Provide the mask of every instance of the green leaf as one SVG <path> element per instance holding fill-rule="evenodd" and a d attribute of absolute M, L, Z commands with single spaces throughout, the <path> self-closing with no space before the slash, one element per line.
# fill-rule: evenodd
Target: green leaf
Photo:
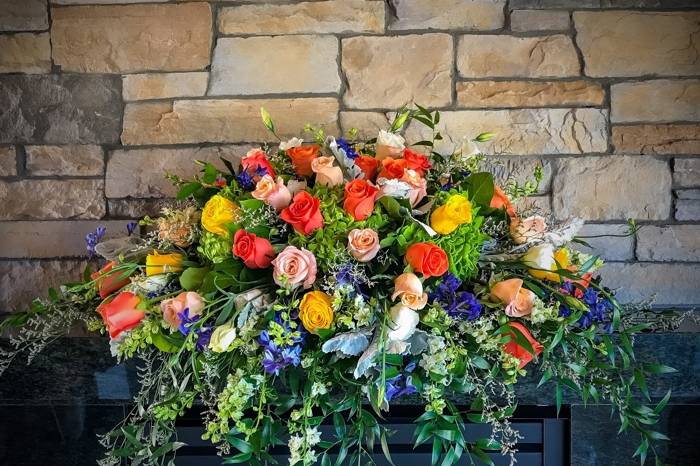
<path fill-rule="evenodd" d="M 197 268 L 191 267 L 187 269 L 180 275 L 179 280 L 181 287 L 185 290 L 189 291 L 196 290 L 200 288 L 204 280 L 204 278 L 209 271 L 209 268 L 205 267 Z"/>
<path fill-rule="evenodd" d="M 263 107 L 261 107 L 260 110 L 261 117 L 264 125 L 270 132 L 274 133 L 275 131 L 274 124 L 268 111 Z"/>
<path fill-rule="evenodd" d="M 495 188 L 492 174 L 485 172 L 479 172 L 471 175 L 466 179 L 470 200 L 477 205 L 483 207 L 489 207 L 491 200 L 493 197 Z"/>
<path fill-rule="evenodd" d="M 675 368 L 668 366 L 660 364 L 644 364 L 643 367 L 644 371 L 654 374 L 674 373 L 678 371 Z"/>
<path fill-rule="evenodd" d="M 671 397 L 671 390 L 669 389 L 666 394 L 660 402 L 658 403 L 654 409 L 654 413 L 658 415 L 663 411 Z"/>
<path fill-rule="evenodd" d="M 196 191 L 203 186 L 198 182 L 190 182 L 181 186 L 176 196 L 178 200 L 185 199 L 196 192 Z"/>
<path fill-rule="evenodd" d="M 557 383 L 556 388 L 556 402 L 557 418 L 559 415 L 562 403 L 562 398 L 563 396 L 561 384 Z"/>
<path fill-rule="evenodd" d="M 178 344 L 172 339 L 161 333 L 157 333 L 152 335 L 151 340 L 154 346 L 163 352 L 170 353 L 174 353 L 178 351 L 182 345 L 182 343 Z"/>
<path fill-rule="evenodd" d="M 647 400 L 650 400 L 650 397 L 646 382 L 644 375 L 641 370 L 635 368 L 633 372 L 633 376 L 636 383 Z"/>

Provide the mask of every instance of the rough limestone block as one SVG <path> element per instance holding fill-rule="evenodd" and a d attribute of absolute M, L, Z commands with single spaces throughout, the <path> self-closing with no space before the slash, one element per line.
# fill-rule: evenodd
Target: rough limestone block
<path fill-rule="evenodd" d="M 634 259 L 634 240 L 632 236 L 625 236 L 629 230 L 629 225 L 625 224 L 585 224 L 578 233 L 582 240 L 589 244 L 590 248 L 584 245 L 572 243 L 573 247 L 582 252 L 599 256 L 606 261 L 626 261 Z"/>
<path fill-rule="evenodd" d="M 579 217 L 592 220 L 626 220 L 630 218 L 641 220 L 664 220 L 669 217 L 671 205 L 671 176 L 668 161 L 630 156 L 596 157 L 562 159 L 558 161 L 558 169 L 553 186 L 553 205 L 556 217 L 563 220 L 572 217 Z"/>
<path fill-rule="evenodd" d="M 121 117 L 120 77 L 116 76 L 76 75 L 5 75 L 0 77 L 0 143 L 69 144 L 118 143 Z"/>
<path fill-rule="evenodd" d="M 212 13 L 208 3 L 185 3 L 187 4 L 83 6 L 52 8 L 52 25 L 51 32 L 53 60 L 64 71 L 99 73 L 141 72 L 154 70 L 165 71 L 186 71 L 203 69 L 208 65 L 212 36 Z"/>
<path fill-rule="evenodd" d="M 606 286 L 617 290 L 617 299 L 624 303 L 635 303 L 643 302 L 655 297 L 654 306 L 661 308 L 671 306 L 687 306 L 700 304 L 700 287 L 698 287 L 698 276 L 700 276 L 700 264 L 632 263 L 608 263 L 601 270 L 602 279 Z"/>
<path fill-rule="evenodd" d="M 639 230 L 637 245 L 637 258 L 641 261 L 655 261 L 700 262 L 700 225 L 673 225 L 661 226 L 645 225 Z"/>
<path fill-rule="evenodd" d="M 651 74 L 662 76 L 693 75 L 700 75 L 700 61 L 697 56 L 700 45 L 700 12 L 582 11 L 576 11 L 573 15 L 576 32 L 576 39 L 584 58 L 586 75 L 598 77 L 616 77 L 639 76 Z"/>
<path fill-rule="evenodd" d="M 616 84 L 611 86 L 611 122 L 616 123 L 643 122 L 694 121 L 700 120 L 700 80 L 652 80 L 648 81 Z"/>
<path fill-rule="evenodd" d="M 586 108 L 584 109 L 545 109 L 441 111 L 441 120 L 438 127 L 444 137 L 443 141 L 435 146 L 446 152 L 452 150 L 465 138 L 472 138 L 483 132 L 492 131 L 498 135 L 492 140 L 479 146 L 485 154 L 537 155 L 550 154 L 567 154 L 598 153 L 607 151 L 607 131 L 606 110 Z M 407 130 L 407 140 L 412 141 L 419 141 L 431 136 L 428 128 L 416 122 L 411 122 Z"/>
<path fill-rule="evenodd" d="M 626 154 L 700 154 L 700 125 L 688 124 L 684 125 L 678 124 L 669 124 L 667 125 L 646 125 L 612 126 L 612 136 L 615 153 Z"/>
<path fill-rule="evenodd" d="M 180 73 L 135 74 L 123 76 L 123 87 L 122 92 L 124 101 L 134 101 L 154 99 L 163 99 L 181 97 L 197 97 L 206 95 L 209 73 L 205 72 L 186 72 Z"/>
<path fill-rule="evenodd" d="M 333 0 L 318 2 L 306 2 L 279 5 L 269 4 L 235 6 L 222 8 L 218 15 L 218 28 L 220 33 L 233 35 L 240 34 L 250 35 L 263 34 L 305 34 L 346 33 L 383 33 L 385 22 L 385 4 L 380 1 L 354 0 Z"/>
<path fill-rule="evenodd" d="M 394 109 L 406 104 L 416 102 L 427 107 L 437 107 L 451 103 L 452 58 L 453 52 L 452 38 L 446 34 L 425 34 L 423 35 L 407 35 L 392 37 L 354 37 L 342 40 L 342 67 L 347 79 L 347 88 L 343 99 L 347 106 L 353 108 L 379 108 Z"/>
<path fill-rule="evenodd" d="M 0 202 L 0 220 L 49 219 L 98 219 L 103 217 L 105 213 L 104 182 L 100 180 L 88 179 L 61 180 L 46 179 L 48 180 L 23 180 L 8 182 L 0 182 L 0 199 L 9 199 L 13 202 Z"/>
<path fill-rule="evenodd" d="M 33 33 L 19 33 L 15 34 L 0 35 L 0 73 L 11 73 L 15 72 L 26 73 L 47 73 L 51 71 L 51 47 L 48 33 L 35 34 Z"/>
<path fill-rule="evenodd" d="M 13 176 L 17 175 L 17 170 L 16 153 L 15 148 L 10 146 L 11 147 L 0 147 L 0 176 L 6 177 Z"/>
<path fill-rule="evenodd" d="M 456 84 L 458 105 L 462 107 L 475 108 L 508 108 L 562 106 L 602 106 L 605 95 L 600 84 L 594 82 L 580 80 L 582 81 L 483 81 L 460 82 Z"/>
<path fill-rule="evenodd" d="M 338 39 L 331 36 L 307 35 L 293 35 L 289 36 L 234 38 L 219 38 L 214 53 L 211 76 L 210 95 L 246 95 L 296 93 L 320 93 L 339 92 L 341 84 L 337 66 L 338 46 Z"/>
<path fill-rule="evenodd" d="M 457 54 L 457 66 L 460 76 L 480 78 L 487 77 L 568 77 L 580 75 L 580 64 L 571 38 L 564 35 L 556 35 L 537 37 L 520 37 L 500 35 L 464 35 L 459 38 Z"/>
<path fill-rule="evenodd" d="M 220 147 L 185 148 L 163 148 L 120 150 L 116 150 L 110 153 L 107 166 L 105 191 L 108 198 L 124 198 L 129 197 L 140 198 L 163 197 L 174 197 L 178 189 L 163 175 L 167 173 L 190 179 L 198 170 L 195 161 L 209 162 L 225 170 L 221 157 L 232 162 L 233 166 L 238 166 L 243 155 L 249 150 L 252 146 L 222 146 Z M 128 183 L 123 182 L 128 179 Z"/>
<path fill-rule="evenodd" d="M 0 257 L 9 258 L 45 258 L 68 257 L 86 257 L 88 253 L 86 248 L 85 237 L 88 233 L 95 231 L 98 226 L 106 227 L 105 239 L 127 236 L 127 221 L 85 221 L 34 221 L 0 222 L 0 235 L 3 239 L 1 249 Z"/>
<path fill-rule="evenodd" d="M 674 161 L 673 181 L 675 186 L 682 187 L 695 187 L 700 186 L 700 158 L 676 158 Z"/>
<path fill-rule="evenodd" d="M 260 107 L 266 108 L 274 120 L 277 133 L 282 137 L 302 136 L 299 122 L 309 122 L 331 134 L 337 134 L 338 101 L 334 98 L 306 98 L 302 99 L 254 99 L 180 100 L 170 103 L 137 103 L 127 104 L 125 108 L 122 138 L 123 145 L 178 144 L 191 144 L 209 142 L 260 142 L 277 140 L 263 125 L 260 119 Z"/>
<path fill-rule="evenodd" d="M 511 12 L 511 29 L 515 32 L 544 31 L 555 31 L 568 30 L 570 27 L 570 17 L 568 11 L 529 10 L 516 10 Z"/>
<path fill-rule="evenodd" d="M 104 172 L 104 155 L 101 147 L 94 145 L 70 145 L 66 146 L 26 146 L 26 171 L 29 176 L 101 176 Z"/>
<path fill-rule="evenodd" d="M 396 16 L 391 22 L 389 28 L 393 30 L 448 29 L 483 31 L 494 30 L 502 28 L 504 24 L 504 10 L 505 0 L 393 0 L 391 3 Z"/>
<path fill-rule="evenodd" d="M 4 0 L 0 2 L 0 31 L 26 31 L 47 30 L 49 26 L 48 17 L 48 12 L 46 4 L 46 0 Z"/>

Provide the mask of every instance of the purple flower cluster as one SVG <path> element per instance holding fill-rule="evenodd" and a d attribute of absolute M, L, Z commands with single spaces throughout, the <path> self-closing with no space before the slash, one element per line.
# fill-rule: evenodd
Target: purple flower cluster
<path fill-rule="evenodd" d="M 128 222 L 126 227 L 127 229 L 128 236 L 131 236 L 134 232 L 136 228 L 138 225 L 138 223 L 134 221 L 129 221 L 131 222 Z"/>
<path fill-rule="evenodd" d="M 98 226 L 94 232 L 90 232 L 85 236 L 86 248 L 90 257 L 95 257 L 96 253 L 95 247 L 104 236 L 106 233 L 106 228 L 102 226 Z"/>
<path fill-rule="evenodd" d="M 193 325 L 201 319 L 199 315 L 189 317 L 189 308 L 186 308 L 181 312 L 177 314 L 180 319 L 180 324 L 178 329 L 183 335 L 187 336 L 192 330 Z M 196 349 L 199 351 L 203 351 L 208 345 L 214 328 L 210 326 L 203 326 L 193 330 L 197 336 Z"/>
<path fill-rule="evenodd" d="M 301 354 L 303 345 L 305 338 L 305 333 L 297 332 L 298 336 L 292 337 L 292 345 L 279 345 L 271 338 L 267 330 L 263 330 L 260 334 L 258 341 L 260 345 L 264 348 L 264 354 L 262 363 L 265 371 L 269 374 L 279 375 L 280 371 L 290 365 L 297 367 L 301 361 Z M 286 332 L 291 333 L 293 332 L 288 323 L 283 320 L 279 313 L 275 318 L 275 322 L 282 326 Z"/>
<path fill-rule="evenodd" d="M 237 182 L 242 189 L 249 192 L 254 191 L 256 187 L 255 177 L 262 177 L 268 174 L 267 169 L 261 166 L 257 167 L 252 175 L 246 170 L 244 170 L 239 174 L 235 176 Z"/>
<path fill-rule="evenodd" d="M 354 160 L 358 157 L 358 153 L 355 151 L 354 147 L 347 142 L 344 138 L 339 138 L 335 141 L 340 149 L 341 149 L 346 153 L 347 157 Z"/>
<path fill-rule="evenodd" d="M 473 293 L 466 291 L 458 291 L 462 283 L 455 275 L 448 272 L 443 277 L 442 281 L 430 295 L 431 302 L 438 303 L 445 310 L 450 317 L 460 320 L 464 319 L 469 320 L 477 319 L 481 315 L 482 309 L 482 305 Z"/>
<path fill-rule="evenodd" d="M 582 328 L 587 328 L 596 323 L 609 321 L 609 313 L 613 310 L 613 306 L 610 300 L 605 297 L 600 291 L 592 287 L 588 287 L 582 294 L 578 293 L 580 300 L 589 308 L 581 316 L 578 323 Z M 561 292 L 568 295 L 577 297 L 577 289 L 572 282 L 565 282 L 561 288 Z M 563 317 L 571 316 L 572 310 L 562 303 L 559 309 L 559 315 Z"/>
<path fill-rule="evenodd" d="M 416 366 L 415 362 L 411 362 L 404 367 L 404 371 L 396 376 L 386 381 L 386 385 L 385 398 L 388 403 L 394 398 L 417 393 L 417 389 L 412 382 L 412 373 Z"/>

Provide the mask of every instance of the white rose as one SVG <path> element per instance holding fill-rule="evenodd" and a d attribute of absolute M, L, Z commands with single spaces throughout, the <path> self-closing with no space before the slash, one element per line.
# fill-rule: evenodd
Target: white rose
<path fill-rule="evenodd" d="M 226 352 L 230 347 L 236 337 L 236 330 L 234 327 L 233 322 L 229 322 L 214 329 L 211 336 L 209 346 L 210 349 L 215 352 L 220 353 Z"/>
<path fill-rule="evenodd" d="M 417 312 L 410 308 L 401 304 L 397 304 L 390 309 L 390 313 L 393 323 L 390 325 L 391 329 L 387 334 L 389 340 L 400 341 L 405 341 L 413 335 L 419 322 L 419 315 Z"/>
<path fill-rule="evenodd" d="M 281 151 L 285 151 L 291 148 L 301 146 L 304 140 L 296 137 L 293 137 L 287 141 L 283 141 L 279 143 L 279 148 Z"/>
<path fill-rule="evenodd" d="M 534 269 L 542 269 L 548 271 L 554 269 L 556 264 L 554 258 L 554 246 L 548 243 L 544 243 L 531 248 L 522 256 L 521 261 L 526 265 Z"/>

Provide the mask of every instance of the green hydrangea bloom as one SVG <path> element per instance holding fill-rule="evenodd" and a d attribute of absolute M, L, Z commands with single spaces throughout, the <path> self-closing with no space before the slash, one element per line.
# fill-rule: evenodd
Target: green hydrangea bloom
<path fill-rule="evenodd" d="M 207 231 L 203 231 L 200 238 L 200 243 L 196 250 L 200 255 L 200 256 L 214 263 L 219 263 L 231 257 L 232 242 L 230 238 L 220 236 L 216 234 Z"/>

